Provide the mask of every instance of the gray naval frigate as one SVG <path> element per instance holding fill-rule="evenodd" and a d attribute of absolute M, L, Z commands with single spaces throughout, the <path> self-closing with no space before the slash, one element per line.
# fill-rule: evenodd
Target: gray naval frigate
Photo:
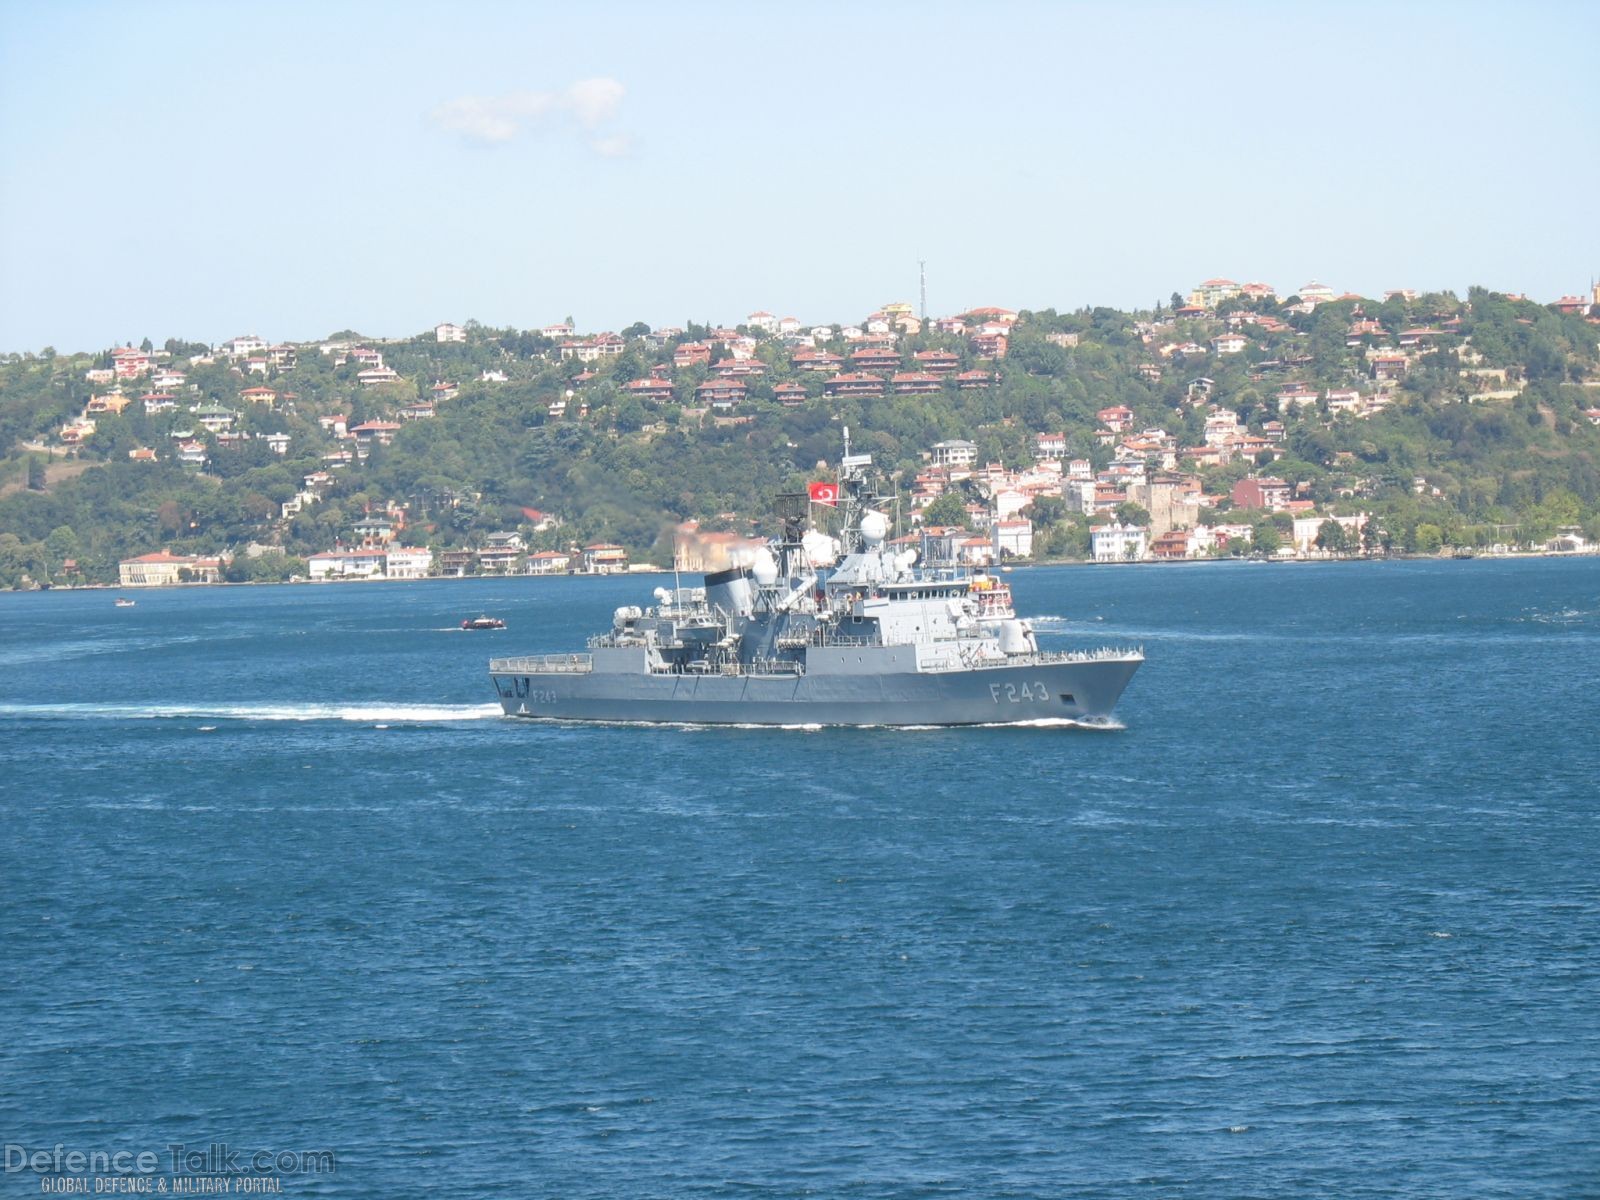
<path fill-rule="evenodd" d="M 869 455 L 849 455 L 847 441 L 837 484 L 838 537 L 807 527 L 808 495 L 778 497 L 784 532 L 747 563 L 703 575 L 703 586 L 655 589 L 656 606 L 617 608 L 611 630 L 589 640 L 586 652 L 492 659 L 489 671 L 506 715 L 572 721 L 764 725 L 929 726 L 1037 723 L 1104 724 L 1144 655 L 1137 649 L 1109 647 L 1069 652 L 1041 652 L 1029 623 L 1016 617 L 1004 582 L 959 565 L 931 562 L 924 550 L 893 545 Z"/>

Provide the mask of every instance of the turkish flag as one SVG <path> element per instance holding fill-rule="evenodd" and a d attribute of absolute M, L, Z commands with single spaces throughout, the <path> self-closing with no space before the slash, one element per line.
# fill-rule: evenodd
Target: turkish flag
<path fill-rule="evenodd" d="M 813 503 L 837 506 L 838 500 L 838 485 L 834 483 L 820 482 L 810 482 L 808 485 L 809 499 Z"/>

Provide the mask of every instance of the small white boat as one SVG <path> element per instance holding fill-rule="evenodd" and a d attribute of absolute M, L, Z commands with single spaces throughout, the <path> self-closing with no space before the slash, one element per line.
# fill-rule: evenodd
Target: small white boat
<path fill-rule="evenodd" d="M 115 607 L 123 608 L 135 606 L 136 601 L 130 598 L 120 597 L 114 600 Z"/>

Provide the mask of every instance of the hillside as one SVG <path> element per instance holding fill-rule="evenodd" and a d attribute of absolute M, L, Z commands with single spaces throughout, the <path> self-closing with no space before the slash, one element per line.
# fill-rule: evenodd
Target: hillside
<path fill-rule="evenodd" d="M 638 559 L 671 562 L 671 528 L 688 519 L 707 529 L 767 531 L 770 495 L 800 488 L 838 457 L 842 425 L 893 474 L 910 509 L 929 500 L 927 456 L 937 442 L 971 440 L 978 462 L 1023 466 L 1040 454 L 1039 434 L 1064 434 L 1052 455 L 1106 471 L 1141 454 L 1204 497 L 1200 522 L 1244 519 L 1261 530 L 1274 516 L 1229 514 L 1232 484 L 1267 469 L 1322 514 L 1370 512 L 1382 542 L 1403 549 L 1535 542 L 1571 525 L 1600 538 L 1600 330 L 1592 316 L 1475 289 L 1467 297 L 1314 298 L 1240 294 L 1193 297 L 1153 312 L 985 310 L 924 324 L 904 310 L 875 314 L 859 327 L 783 331 L 767 320 L 730 329 L 629 330 L 591 338 L 475 326 L 383 341 L 347 332 L 295 347 L 244 338 L 219 348 L 179 342 L 86 355 L 26 354 L 0 363 L 0 500 L 0 585 L 115 580 L 117 559 L 158 550 L 235 556 L 230 578 L 277 578 L 302 569 L 305 555 L 360 540 L 356 524 L 382 515 L 408 543 L 443 550 L 479 545 L 490 532 L 521 530 L 528 550 L 617 541 Z M 1036 554 L 1084 554 L 1094 514 L 1042 494 L 1030 505 Z M 45 479 L 43 457 L 22 445 L 42 442 L 68 455 L 81 474 Z M 1102 415 L 1126 407 L 1133 448 Z M 984 490 L 968 480 L 948 490 L 977 505 Z"/>

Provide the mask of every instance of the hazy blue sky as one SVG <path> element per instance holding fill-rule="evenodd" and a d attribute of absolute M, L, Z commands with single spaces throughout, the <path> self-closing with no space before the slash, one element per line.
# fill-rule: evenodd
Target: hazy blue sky
<path fill-rule="evenodd" d="M 887 300 L 917 301 L 917 259 L 928 260 L 928 308 L 1142 306 L 1215 275 L 1294 288 L 1310 279 L 1371 295 L 1391 287 L 1522 290 L 1543 301 L 1584 288 L 1600 264 L 1600 4 L 893 4 L 92 3 L 0 0 L 0 350 L 91 349 L 145 337 L 311 339 L 348 326 L 376 336 L 414 333 L 445 319 L 534 328 L 571 314 L 583 329 L 738 320 L 757 308 L 810 321 L 857 319 Z"/>

